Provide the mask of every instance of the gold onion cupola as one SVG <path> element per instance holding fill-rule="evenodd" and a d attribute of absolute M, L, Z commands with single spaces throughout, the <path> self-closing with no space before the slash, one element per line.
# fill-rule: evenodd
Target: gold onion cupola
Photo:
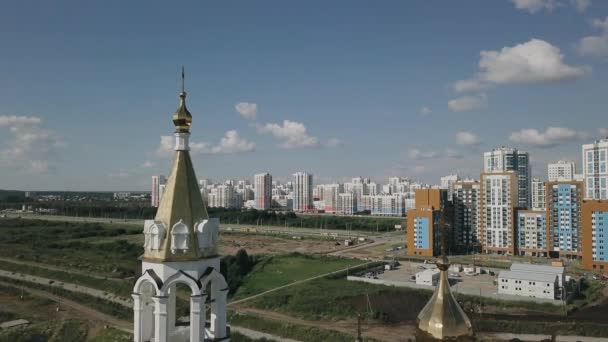
<path fill-rule="evenodd" d="M 419 314 L 417 319 L 420 341 L 472 341 L 474 333 L 471 322 L 452 294 L 450 287 L 448 276 L 449 262 L 446 256 L 446 229 L 445 218 L 443 214 L 439 226 L 442 231 L 441 238 L 441 255 L 435 263 L 440 272 L 439 281 L 431 298 Z"/>
<path fill-rule="evenodd" d="M 182 68 L 182 88 L 179 107 L 172 117 L 176 129 L 174 135 L 174 146 L 175 154 L 171 168 L 155 218 L 144 227 L 145 239 L 144 259 L 151 261 L 190 261 L 217 255 L 216 241 L 219 224 L 212 222 L 211 226 L 206 207 L 200 192 L 189 151 L 189 140 L 192 117 L 186 106 L 186 93 L 184 87 L 184 73 Z"/>

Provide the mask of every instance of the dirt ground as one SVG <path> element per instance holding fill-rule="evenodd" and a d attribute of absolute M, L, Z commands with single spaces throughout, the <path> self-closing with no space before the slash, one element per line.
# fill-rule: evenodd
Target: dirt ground
<path fill-rule="evenodd" d="M 106 326 L 111 325 L 127 328 L 131 328 L 131 323 L 118 320 L 113 317 L 98 312 L 74 301 L 62 298 L 44 291 L 32 289 L 28 289 L 24 291 L 24 299 L 21 299 L 17 296 L 0 292 L 0 312 L 9 312 L 15 314 L 15 319 L 23 318 L 33 323 L 47 321 L 51 318 L 54 320 L 69 319 L 77 319 L 82 321 L 86 321 L 88 328 L 88 338 L 94 337 L 100 334 Z M 4 285 L 11 285 L 4 283 L 0 283 Z"/>
<path fill-rule="evenodd" d="M 340 255 L 345 256 L 364 259 L 364 258 L 379 259 L 390 259 L 401 256 L 405 255 L 405 249 L 389 251 L 389 249 L 393 249 L 394 242 L 389 242 L 385 243 L 377 244 L 372 244 L 368 246 L 359 248 L 354 248 L 340 253 Z"/>
<path fill-rule="evenodd" d="M 342 245 L 336 245 L 334 240 L 327 240 L 303 237 L 299 240 L 283 237 L 250 233 L 222 233 L 220 239 L 220 250 L 223 255 L 234 255 L 239 249 L 243 248 L 247 250 L 248 254 L 281 254 L 293 252 L 308 253 L 316 254 L 319 253 L 328 253 L 340 250 L 346 248 Z"/>
<path fill-rule="evenodd" d="M 253 314 L 267 319 L 271 319 L 306 326 L 310 326 L 327 330 L 333 330 L 356 336 L 357 332 L 357 318 L 347 320 L 331 321 L 311 321 L 297 318 L 273 311 L 259 309 L 239 307 L 238 312 Z M 373 320 L 369 320 L 363 319 L 361 327 L 363 337 L 371 337 L 383 341 L 406 341 L 414 336 L 415 328 L 412 324 L 408 323 L 392 324 L 385 324 L 381 322 Z"/>

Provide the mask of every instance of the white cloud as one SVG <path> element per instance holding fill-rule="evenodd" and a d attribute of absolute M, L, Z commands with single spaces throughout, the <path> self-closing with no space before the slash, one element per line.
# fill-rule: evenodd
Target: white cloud
<path fill-rule="evenodd" d="M 254 151 L 256 146 L 254 142 L 251 142 L 241 137 L 236 130 L 228 130 L 218 144 L 214 146 L 207 142 L 189 142 L 190 152 L 192 154 L 228 154 L 248 152 Z M 160 144 L 156 151 L 156 154 L 161 157 L 165 157 L 174 154 L 174 137 L 170 136 L 160 136 Z"/>
<path fill-rule="evenodd" d="M 424 160 L 444 158 L 448 158 L 459 159 L 463 158 L 463 155 L 457 151 L 452 149 L 447 149 L 444 151 L 438 151 L 428 150 L 424 151 L 417 148 L 410 148 L 408 151 L 408 158 L 412 160 Z"/>
<path fill-rule="evenodd" d="M 531 13 L 535 13 L 543 9 L 550 11 L 554 9 L 557 5 L 557 0 L 512 0 L 516 8 L 522 10 L 526 10 Z"/>
<path fill-rule="evenodd" d="M 255 103 L 242 102 L 235 104 L 235 110 L 243 117 L 247 119 L 256 119 L 257 111 L 257 104 Z"/>
<path fill-rule="evenodd" d="M 408 154 L 409 159 L 416 160 L 432 159 L 437 158 L 439 157 L 439 153 L 435 151 L 423 151 L 419 149 L 415 148 L 411 148 L 413 149 L 409 149 Z"/>
<path fill-rule="evenodd" d="M 538 39 L 531 39 L 530 41 L 510 47 L 504 47 L 500 50 L 485 50 L 480 52 L 479 70 L 473 78 L 455 82 L 454 89 L 459 92 L 478 90 L 496 84 L 552 83 L 572 80 L 582 77 L 590 71 L 590 67 L 584 66 L 570 66 L 564 62 L 564 57 L 559 48 L 545 41 Z"/>
<path fill-rule="evenodd" d="M 10 132 L 11 136 L 7 141 L 5 146 L 0 149 L 0 163 L 8 166 L 21 167 L 28 171 L 36 173 L 43 173 L 48 171 L 52 167 L 48 160 L 58 149 L 65 146 L 65 144 L 60 136 L 56 135 L 53 131 L 41 127 L 42 120 L 38 117 L 18 116 L 13 115 L 9 116 L 0 116 L 0 127 L 9 127 L 8 131 Z"/>
<path fill-rule="evenodd" d="M 336 138 L 330 138 L 325 144 L 325 146 L 330 147 L 336 147 L 341 146 L 345 143 L 340 139 Z"/>
<path fill-rule="evenodd" d="M 456 150 L 448 148 L 448 149 L 445 150 L 445 157 L 450 158 L 456 159 L 460 159 L 464 158 L 464 155 L 460 152 Z"/>
<path fill-rule="evenodd" d="M 427 106 L 424 106 L 419 109 L 419 113 L 423 115 L 427 115 L 431 113 L 432 113 L 432 109 L 431 108 Z"/>
<path fill-rule="evenodd" d="M 476 92 L 480 91 L 485 90 L 491 87 L 491 85 L 480 81 L 475 79 L 469 79 L 465 80 L 460 80 L 454 83 L 453 88 L 456 92 L 460 93 L 467 92 Z"/>
<path fill-rule="evenodd" d="M 0 115 L 0 127 L 3 126 L 27 125 L 36 125 L 41 123 L 41 119 L 38 117 L 19 116 L 11 115 L 10 116 L 6 115 Z"/>
<path fill-rule="evenodd" d="M 221 154 L 230 154 L 235 153 L 250 152 L 254 151 L 256 146 L 255 143 L 248 141 L 245 139 L 241 138 L 236 130 L 230 130 L 225 133 L 225 137 L 221 138 L 220 143 L 216 146 L 211 147 L 208 152 L 204 152 L 202 153 Z"/>
<path fill-rule="evenodd" d="M 587 9 L 591 4 L 591 0 L 571 0 L 567 1 L 553 0 L 511 0 L 517 9 L 525 10 L 532 14 L 538 12 L 542 10 L 551 11 L 558 7 L 563 7 L 569 5 L 574 6 L 577 10 L 581 12 Z"/>
<path fill-rule="evenodd" d="M 34 173 L 46 173 L 49 169 L 49 164 L 47 161 L 39 160 L 33 160 L 31 161 L 30 162 L 30 171 Z"/>
<path fill-rule="evenodd" d="M 478 96 L 465 96 L 454 99 L 448 101 L 448 106 L 452 111 L 457 112 L 464 112 L 476 110 L 484 108 L 487 106 L 487 98 L 485 94 L 481 94 Z"/>
<path fill-rule="evenodd" d="M 601 138 L 608 138 L 608 128 L 599 128 L 598 131 L 600 135 Z"/>
<path fill-rule="evenodd" d="M 579 140 L 585 140 L 591 138 L 588 133 L 577 131 L 569 128 L 559 127 L 548 127 L 544 132 L 538 131 L 540 130 L 530 128 L 522 129 L 519 131 L 511 133 L 509 138 L 512 142 L 531 145 L 539 147 L 553 147 L 563 142 Z"/>
<path fill-rule="evenodd" d="M 302 123 L 288 120 L 284 120 L 282 124 L 272 123 L 268 123 L 264 125 L 258 125 L 256 126 L 259 133 L 266 134 L 270 134 L 282 141 L 280 145 L 281 148 L 288 149 L 310 147 L 314 147 L 318 146 L 318 138 L 308 134 L 306 126 Z"/>
<path fill-rule="evenodd" d="M 471 132 L 465 131 L 458 131 L 456 135 L 456 140 L 457 144 L 461 145 L 470 146 L 478 145 L 480 142 L 480 140 L 478 136 Z"/>
<path fill-rule="evenodd" d="M 578 11 L 582 12 L 586 10 L 590 5 L 591 7 L 591 0 L 571 0 L 571 1 L 576 7 Z"/>
<path fill-rule="evenodd" d="M 592 23 L 593 27 L 598 29 L 601 31 L 599 35 L 589 36 L 582 38 L 579 43 L 577 47 L 578 52 L 582 55 L 589 56 L 593 56 L 597 57 L 608 56 L 608 16 L 603 20 L 599 19 L 595 19 Z"/>
<path fill-rule="evenodd" d="M 148 160 L 141 164 L 142 169 L 143 168 L 151 168 L 157 166 L 155 165 L 157 164 L 152 161 Z"/>

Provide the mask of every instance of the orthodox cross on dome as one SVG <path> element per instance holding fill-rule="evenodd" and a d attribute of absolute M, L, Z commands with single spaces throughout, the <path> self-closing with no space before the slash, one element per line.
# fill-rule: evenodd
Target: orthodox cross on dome
<path fill-rule="evenodd" d="M 182 67 L 182 71 L 181 75 L 182 81 L 182 87 L 181 91 L 179 95 L 180 99 L 180 103 L 177 111 L 173 115 L 173 122 L 176 127 L 176 133 L 187 133 L 190 131 L 190 127 L 192 123 L 192 116 L 188 110 L 186 106 L 186 96 L 187 94 L 185 90 L 185 76 L 184 67 Z"/>
<path fill-rule="evenodd" d="M 182 65 L 181 79 L 182 77 L 182 93 L 185 93 L 185 75 L 184 68 Z"/>

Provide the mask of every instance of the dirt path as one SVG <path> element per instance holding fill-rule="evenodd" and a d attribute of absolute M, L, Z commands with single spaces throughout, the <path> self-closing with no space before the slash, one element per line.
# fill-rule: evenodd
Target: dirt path
<path fill-rule="evenodd" d="M 100 290 L 80 285 L 64 282 L 59 280 L 35 276 L 27 274 L 16 273 L 0 269 L 0 276 L 13 279 L 35 283 L 47 286 L 51 286 L 65 289 L 74 292 L 78 292 L 100 298 L 120 304 L 124 306 L 131 307 L 132 304 L 130 299 L 121 298 L 116 295 Z"/>
<path fill-rule="evenodd" d="M 255 295 L 250 296 L 245 298 L 230 302 L 227 306 L 232 306 L 237 305 L 250 300 L 260 297 L 269 293 L 273 292 L 289 287 L 300 284 L 317 279 L 344 272 L 352 268 L 352 267 L 351 267 L 323 274 L 301 280 L 297 281 L 281 286 L 265 291 Z M 355 267 L 360 267 L 368 265 L 374 262 L 367 262 Z"/>
<path fill-rule="evenodd" d="M 61 306 L 65 306 L 79 312 L 83 315 L 83 318 L 98 322 L 102 322 L 127 332 L 132 332 L 132 322 L 120 320 L 109 315 L 100 312 L 78 303 L 69 299 L 64 298 L 45 291 L 24 287 L 24 290 L 38 297 L 47 298 L 59 302 Z M 7 286 L 15 286 L 12 284 L 0 281 L 0 284 Z"/>

